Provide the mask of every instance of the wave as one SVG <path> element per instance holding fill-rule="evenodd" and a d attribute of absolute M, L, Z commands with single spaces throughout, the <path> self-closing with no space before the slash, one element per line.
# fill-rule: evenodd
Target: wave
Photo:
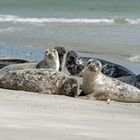
<path fill-rule="evenodd" d="M 131 56 L 127 59 L 130 61 L 135 62 L 140 62 L 140 56 L 136 55 L 135 56 Z"/>
<path fill-rule="evenodd" d="M 108 19 L 106 18 L 98 19 L 94 18 L 96 19 L 86 18 L 36 18 L 24 17 L 20 17 L 13 15 L 0 15 L 0 22 L 4 22 L 21 23 L 29 23 L 34 24 L 39 23 L 37 24 L 48 23 L 84 23 L 101 24 L 140 24 L 140 19 L 135 19 L 119 18 Z"/>

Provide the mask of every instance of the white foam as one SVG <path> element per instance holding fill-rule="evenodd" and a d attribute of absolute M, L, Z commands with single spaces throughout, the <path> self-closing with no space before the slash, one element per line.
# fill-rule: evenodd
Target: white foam
<path fill-rule="evenodd" d="M 41 23 L 39 24 L 44 23 L 87 23 L 100 24 L 104 23 L 105 24 L 126 24 L 124 23 L 131 24 L 140 24 L 140 19 L 133 19 L 117 18 L 110 19 L 104 18 L 99 19 L 93 18 L 94 19 L 90 18 L 36 18 L 24 17 L 20 17 L 13 15 L 0 15 L 0 22 L 5 22 L 22 23 L 32 23 L 30 24 Z"/>
<path fill-rule="evenodd" d="M 133 62 L 140 62 L 140 56 L 136 55 L 137 56 L 131 56 L 127 59 Z"/>
<path fill-rule="evenodd" d="M 13 22 L 17 23 L 15 22 L 26 23 L 50 23 L 48 22 L 52 23 L 50 22 L 59 23 L 113 23 L 113 20 L 111 19 L 94 19 L 78 18 L 74 18 L 70 19 L 66 18 L 24 18 L 12 15 L 0 15 L 0 22 Z"/>
<path fill-rule="evenodd" d="M 127 20 L 129 24 L 140 24 L 140 19 L 125 19 Z"/>

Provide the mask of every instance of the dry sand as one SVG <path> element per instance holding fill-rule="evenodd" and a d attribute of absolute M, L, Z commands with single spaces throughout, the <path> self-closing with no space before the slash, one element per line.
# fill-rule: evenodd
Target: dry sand
<path fill-rule="evenodd" d="M 32 93 L 21 91 L 15 91 L 0 89 L 0 140 L 60 140 L 58 139 L 65 140 L 140 140 L 140 104 L 133 104 L 113 102 L 107 105 L 107 102 L 88 100 L 63 96 L 48 95 Z"/>

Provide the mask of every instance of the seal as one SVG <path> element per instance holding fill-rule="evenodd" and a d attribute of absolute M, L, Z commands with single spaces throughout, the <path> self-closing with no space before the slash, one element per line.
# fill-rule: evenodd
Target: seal
<path fill-rule="evenodd" d="M 54 47 L 55 51 L 56 49 L 58 53 L 60 66 L 59 71 L 62 71 L 65 63 L 66 49 L 63 47 L 58 46 Z M 26 63 L 29 62 L 29 61 L 21 59 L 11 59 L 5 58 L 7 59 L 1 59 L 0 62 L 0 69 L 6 66 L 14 64 Z M 46 59 L 44 56 L 44 65 L 46 63 L 45 60 Z M 41 63 L 42 65 L 43 60 Z M 40 67 L 39 64 L 38 67 Z"/>
<path fill-rule="evenodd" d="M 59 66 L 60 66 L 59 62 L 59 58 L 58 53 L 55 49 L 48 49 L 45 53 L 44 59 L 42 61 L 38 62 L 30 62 L 21 64 L 17 64 L 9 65 L 1 69 L 0 70 L 0 77 L 9 71 L 16 70 L 32 69 L 39 69 L 43 68 L 50 69 L 56 69 L 54 70 L 59 71 Z"/>
<path fill-rule="evenodd" d="M 74 50 L 71 50 L 67 53 L 66 58 L 66 67 L 69 73 L 73 75 L 82 76 L 82 72 L 88 60 L 92 58 L 88 57 L 83 57 L 78 55 Z M 120 65 L 104 60 L 96 58 L 94 58 L 92 59 L 97 59 L 101 62 L 102 66 L 102 72 L 106 75 L 110 77 L 115 78 L 127 76 L 131 76 L 135 75 L 135 74 L 126 68 Z"/>
<path fill-rule="evenodd" d="M 25 63 L 29 62 L 29 61 L 21 59 L 11 59 L 5 58 L 7 59 L 1 59 L 0 62 L 0 69 L 6 66 L 14 64 Z"/>
<path fill-rule="evenodd" d="M 134 86 L 140 89 L 140 75 L 136 75 L 132 76 L 128 76 L 116 78 L 119 80 L 123 82 Z"/>
<path fill-rule="evenodd" d="M 116 78 L 119 80 L 130 85 L 131 85 L 135 86 L 138 81 L 137 76 L 135 75 L 133 76 L 127 76 Z"/>
<path fill-rule="evenodd" d="M 26 69 L 24 70 L 18 70 L 10 71 L 3 75 L 0 79 L 0 87 L 3 88 L 15 90 L 22 90 L 31 92 L 35 92 L 47 94 L 52 94 L 65 95 L 74 97 L 78 96 L 79 92 L 78 93 L 79 85 L 76 79 L 70 77 L 64 73 L 51 69 Z"/>
<path fill-rule="evenodd" d="M 137 76 L 137 81 L 135 85 L 136 85 L 136 87 L 140 89 L 140 74 L 138 75 Z"/>
<path fill-rule="evenodd" d="M 66 53 L 67 52 L 65 48 L 63 47 L 57 46 L 53 48 L 56 49 L 58 53 L 59 57 L 59 61 L 60 65 L 59 71 L 63 71 L 65 65 L 65 61 Z"/>
<path fill-rule="evenodd" d="M 51 68 L 57 70 L 55 71 L 59 71 L 60 64 L 59 61 L 59 57 L 58 53 L 56 49 L 48 49 L 45 53 L 44 61 L 43 59 L 42 61 L 38 63 L 37 68 L 45 68 L 50 69 Z"/>
<path fill-rule="evenodd" d="M 102 65 L 99 60 L 95 59 L 90 59 L 87 63 L 86 67 L 84 69 L 83 79 L 82 88 L 83 94 L 84 92 L 86 96 L 87 95 L 88 98 L 93 98 L 99 100 L 113 100 L 123 102 L 140 102 L 140 90 L 137 88 L 122 82 L 114 78 L 109 77 L 105 75 L 101 72 L 102 66 Z"/>

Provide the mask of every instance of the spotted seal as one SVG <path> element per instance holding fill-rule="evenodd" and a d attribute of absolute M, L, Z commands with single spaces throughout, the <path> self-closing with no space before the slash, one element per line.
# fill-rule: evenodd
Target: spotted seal
<path fill-rule="evenodd" d="M 77 80 L 66 75 L 65 73 L 59 72 L 53 69 L 27 69 L 23 70 L 18 70 L 10 71 L 3 75 L 0 79 L 0 87 L 3 88 L 17 90 L 22 90 L 26 91 L 42 93 L 47 94 L 52 94 L 65 95 L 74 97 L 78 96 L 79 92 L 78 93 L 79 86 Z"/>
<path fill-rule="evenodd" d="M 88 60 L 87 64 L 84 69 L 83 77 L 82 90 L 85 95 L 87 95 L 88 98 L 92 98 L 100 100 L 113 100 L 123 102 L 140 102 L 140 90 L 137 88 L 122 82 L 116 79 L 109 77 L 105 75 L 101 72 L 102 66 L 102 65 L 99 60 L 95 59 L 91 59 L 89 60 Z"/>
<path fill-rule="evenodd" d="M 82 57 L 77 54 L 74 50 L 70 50 L 67 54 L 66 59 L 66 67 L 70 74 L 80 76 L 82 76 L 82 70 L 83 70 L 85 66 L 87 61 L 92 58 L 88 57 Z M 131 76 L 135 75 L 135 74 L 126 68 L 122 66 L 111 62 L 96 58 L 97 59 L 101 62 L 102 66 L 102 72 L 106 75 L 110 77 L 116 78 L 119 77 L 127 76 Z"/>

